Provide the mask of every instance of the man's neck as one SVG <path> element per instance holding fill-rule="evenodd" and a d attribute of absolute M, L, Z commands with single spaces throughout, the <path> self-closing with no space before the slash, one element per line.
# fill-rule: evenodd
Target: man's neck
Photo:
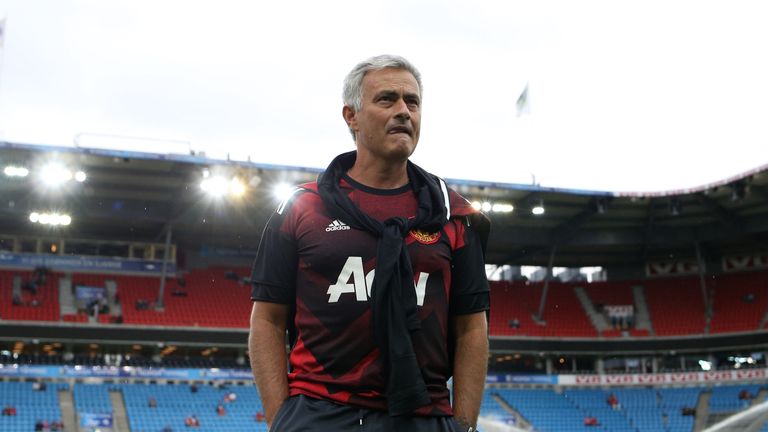
<path fill-rule="evenodd" d="M 377 189 L 396 189 L 408 184 L 407 165 L 407 161 L 395 163 L 380 161 L 376 161 L 379 163 L 367 163 L 364 161 L 356 160 L 354 165 L 348 170 L 347 175 L 357 182 L 369 187 Z"/>

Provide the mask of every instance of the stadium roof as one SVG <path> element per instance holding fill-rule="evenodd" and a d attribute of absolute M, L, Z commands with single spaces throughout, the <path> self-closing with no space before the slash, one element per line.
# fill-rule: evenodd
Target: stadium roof
<path fill-rule="evenodd" d="M 193 155 L 166 155 L 36 146 L 0 142 L 0 166 L 27 166 L 32 174 L 23 178 L 0 177 L 0 234 L 137 241 L 163 241 L 166 228 L 172 224 L 174 242 L 196 246 L 205 245 L 237 249 L 247 255 L 255 249 L 266 221 L 279 201 L 272 195 L 272 186 L 280 182 L 299 183 L 313 180 L 319 171 L 312 169 L 213 160 Z M 697 243 L 705 257 L 715 258 L 728 253 L 748 253 L 768 250 L 768 170 L 745 175 L 707 189 L 665 196 L 625 196 L 529 186 L 460 181 L 448 181 L 460 192 L 471 200 L 513 204 L 512 213 L 491 213 L 493 228 L 488 253 L 488 263 L 545 266 L 555 246 L 555 266 L 619 266 L 657 260 L 694 257 Z M 237 176 L 250 185 L 244 196 L 235 200 L 213 200 L 199 189 L 204 170 L 228 176 Z M 52 160 L 87 173 L 87 181 L 55 190 L 40 186 L 35 177 L 35 169 Z M 69 212 L 74 221 L 70 226 L 55 229 L 28 222 L 29 212 L 52 211 Z M 530 209 L 542 203 L 545 209 L 544 215 L 534 216 Z"/>

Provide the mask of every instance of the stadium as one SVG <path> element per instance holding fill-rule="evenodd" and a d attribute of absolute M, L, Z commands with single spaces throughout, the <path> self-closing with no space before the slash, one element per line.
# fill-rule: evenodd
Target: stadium
<path fill-rule="evenodd" d="M 447 173 L 444 181 L 492 220 L 486 256 L 486 274 L 491 290 L 488 369 L 478 426 L 483 432 L 658 431 L 768 431 L 768 167 L 764 159 L 764 98 L 750 106 L 726 95 L 758 95 L 766 91 L 759 56 L 743 54 L 763 38 L 765 14 L 741 9 L 698 8 L 696 21 L 682 5 L 636 9 L 579 2 L 542 11 L 478 1 L 478 9 L 405 2 L 399 5 L 435 21 L 419 31 L 396 13 L 358 5 L 365 12 L 389 18 L 399 36 L 364 37 L 343 56 L 325 51 L 349 17 L 336 5 L 211 6 L 169 2 L 148 7 L 84 7 L 79 2 L 47 2 L 44 14 L 21 2 L 0 9 L 0 431 L 162 432 L 183 431 L 268 431 L 265 413 L 249 364 L 248 343 L 252 267 L 266 222 L 296 184 L 314 181 L 336 149 L 352 146 L 340 119 L 324 130 L 326 110 L 338 116 L 338 83 L 352 61 L 374 48 L 398 49 L 424 62 L 426 94 L 435 101 L 418 163 L 431 168 L 452 165 L 436 156 L 448 149 L 461 168 Z M 657 186 L 663 170 L 685 176 L 708 170 L 719 173 L 705 181 L 687 179 L 670 187 Z M 468 101 L 446 101 L 475 69 L 483 71 Z M 704 99 L 693 83 L 729 76 L 728 89 Z M 732 67 L 705 74 L 711 64 L 696 56 L 711 50 Z M 565 171 L 569 162 L 575 170 L 554 183 L 533 173 Z M 606 58 L 606 63 L 588 68 L 573 58 Z M 643 173 L 633 186 L 617 186 L 623 175 Z M 607 102 L 652 102 L 634 111 Z M 296 63 L 286 52 L 312 63 L 313 77 L 305 77 L 306 64 Z M 462 154 L 469 129 L 478 148 Z M 651 56 L 668 61 L 662 68 L 643 64 Z M 702 156 L 713 154 L 719 161 L 705 168 Z M 579 183 L 588 173 L 597 173 L 597 183 Z M 608 137 L 608 144 L 596 149 L 587 144 Z M 493 99 L 513 102 L 486 106 Z M 686 70 L 680 51 L 693 66 Z M 248 63 L 251 54 L 265 63 Z M 597 51 L 578 51 L 591 44 Z M 555 150 L 548 143 L 564 140 Z"/>
<path fill-rule="evenodd" d="M 248 275 L 260 232 L 278 201 L 271 191 L 283 184 L 307 181 L 318 175 L 313 170 L 211 160 L 204 157 L 45 147 L 4 142 L 0 154 L 3 162 L 0 264 L 2 268 L 2 399 L 18 413 L 0 418 L 3 430 L 33 430 L 36 421 L 64 421 L 65 430 L 160 430 L 167 425 L 180 431 L 187 416 L 198 416 L 202 430 L 266 430 L 265 423 L 256 421 L 261 406 L 249 372 L 245 345 L 250 307 Z M 763 401 L 766 394 L 766 336 L 768 264 L 768 173 L 762 170 L 700 189 L 662 196 L 633 196 L 454 181 L 451 185 L 486 208 L 495 226 L 487 258 L 492 289 L 491 344 L 488 381 L 481 415 L 489 430 L 499 423 L 525 430 L 590 430 L 593 417 L 605 431 L 700 430 Z M 238 395 L 222 417 L 214 410 L 230 392 Z M 536 216 L 531 210 L 543 203 L 546 213 Z M 605 401 L 614 396 L 621 407 L 615 409 Z M 47 391 L 33 389 L 45 382 Z"/>

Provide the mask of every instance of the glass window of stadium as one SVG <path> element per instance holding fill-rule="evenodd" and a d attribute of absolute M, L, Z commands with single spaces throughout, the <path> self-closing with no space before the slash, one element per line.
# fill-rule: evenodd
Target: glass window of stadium
<path fill-rule="evenodd" d="M 20 239 L 18 243 L 19 247 L 19 252 L 26 253 L 37 253 L 37 240 L 33 239 Z"/>
<path fill-rule="evenodd" d="M 521 373 L 546 373 L 546 361 L 540 356 L 515 353 L 511 354 L 499 353 L 500 354 L 493 353 L 489 358 L 489 371 L 497 373 L 512 373 L 516 372 Z"/>
<path fill-rule="evenodd" d="M 13 250 L 13 245 L 14 243 L 12 238 L 2 237 L 0 237 L 0 251 L 5 251 L 12 252 Z"/>
<path fill-rule="evenodd" d="M 645 358 L 635 357 L 610 357 L 603 360 L 603 368 L 606 373 L 633 373 L 650 372 L 650 360 Z"/>

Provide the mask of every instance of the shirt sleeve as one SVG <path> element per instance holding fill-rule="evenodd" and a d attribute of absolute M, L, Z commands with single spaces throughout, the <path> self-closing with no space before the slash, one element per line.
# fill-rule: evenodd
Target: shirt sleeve
<path fill-rule="evenodd" d="M 296 243 L 290 232 L 286 227 L 291 216 L 290 212 L 281 213 L 277 212 L 271 216 L 263 233 L 253 266 L 251 276 L 252 286 L 251 299 L 255 301 L 261 301 L 284 304 L 292 304 L 295 300 L 295 286 L 298 258 Z"/>
<path fill-rule="evenodd" d="M 460 220 L 455 222 L 459 246 L 453 251 L 452 264 L 450 305 L 451 314 L 458 315 L 468 314 L 490 310 L 490 290 L 485 271 L 484 255 L 479 235 L 473 229 Z"/>

